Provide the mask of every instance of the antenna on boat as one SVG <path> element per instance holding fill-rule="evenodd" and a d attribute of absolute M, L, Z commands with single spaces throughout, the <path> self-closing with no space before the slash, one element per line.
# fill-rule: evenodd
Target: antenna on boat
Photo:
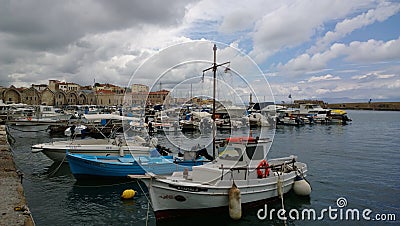
<path fill-rule="evenodd" d="M 221 66 L 228 64 L 230 64 L 230 62 L 229 61 L 221 64 L 217 64 L 216 61 L 216 54 L 217 48 L 216 44 L 214 44 L 213 49 L 214 57 L 213 66 L 203 70 L 203 78 L 204 76 L 204 72 L 205 72 L 212 69 L 213 71 L 213 107 L 212 111 L 213 127 L 212 125 L 213 131 L 212 129 L 213 135 L 213 156 L 214 160 L 216 156 L 215 141 L 216 132 L 215 117 L 215 106 L 216 100 L 215 102 L 216 96 L 216 72 L 218 67 Z M 227 70 L 226 68 L 225 70 Z"/>

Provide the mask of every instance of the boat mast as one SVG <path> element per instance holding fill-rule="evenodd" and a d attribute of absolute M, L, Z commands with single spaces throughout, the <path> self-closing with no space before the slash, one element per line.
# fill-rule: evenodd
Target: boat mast
<path fill-rule="evenodd" d="M 212 114 L 213 124 L 212 129 L 213 135 L 213 157 L 215 160 L 216 154 L 216 148 L 215 141 L 216 131 L 215 118 L 216 92 L 216 72 L 218 67 L 227 64 L 231 63 L 229 62 L 227 62 L 220 64 L 217 65 L 216 56 L 217 47 L 216 44 L 214 44 L 213 49 L 214 57 L 213 66 L 209 68 L 203 70 L 203 77 L 205 72 L 212 69 L 213 71 L 213 105 Z"/>

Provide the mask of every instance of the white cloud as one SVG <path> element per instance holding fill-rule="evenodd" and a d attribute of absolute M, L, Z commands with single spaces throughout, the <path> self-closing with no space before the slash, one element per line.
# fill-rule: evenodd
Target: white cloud
<path fill-rule="evenodd" d="M 371 9 L 364 13 L 352 18 L 346 18 L 342 21 L 336 24 L 334 31 L 328 31 L 325 36 L 318 40 L 315 46 L 312 47 L 309 52 L 313 53 L 317 52 L 322 51 L 328 46 L 332 43 L 344 37 L 349 34 L 355 30 L 359 29 L 372 24 L 376 22 L 381 22 L 392 16 L 400 11 L 400 3 L 386 2 L 380 2 L 375 9 Z"/>
<path fill-rule="evenodd" d="M 324 81 L 334 80 L 338 80 L 342 79 L 338 76 L 334 76 L 330 74 L 328 74 L 324 76 L 312 76 L 309 80 L 308 78 L 308 82 L 315 82 Z"/>
<path fill-rule="evenodd" d="M 346 47 L 344 44 L 333 44 L 330 49 L 322 53 L 317 53 L 312 55 L 305 53 L 299 56 L 288 61 L 285 65 L 281 64 L 281 63 L 277 65 L 277 69 L 281 71 L 289 71 L 292 73 L 297 71 L 299 73 L 307 73 L 308 71 L 319 70 L 325 70 L 327 65 L 331 60 L 336 58 L 340 56 L 345 53 Z"/>
<path fill-rule="evenodd" d="M 265 14 L 261 19 L 256 22 L 253 34 L 254 47 L 251 56 L 255 58 L 257 62 L 261 62 L 274 53 L 284 49 L 294 47 L 306 42 L 310 41 L 311 37 L 320 29 L 322 28 L 324 23 L 330 20 L 343 17 L 352 12 L 356 8 L 364 7 L 370 4 L 368 1 L 337 1 L 333 3 L 329 1 L 288 1 L 283 3 L 281 7 L 269 13 Z"/>
<path fill-rule="evenodd" d="M 285 64 L 277 64 L 277 70 L 285 72 L 289 72 L 293 74 L 304 73 L 311 70 L 320 70 L 325 69 L 331 61 L 344 56 L 347 61 L 356 63 L 363 62 L 375 62 L 393 60 L 400 60 L 400 37 L 399 39 L 387 41 L 388 42 L 373 40 L 369 40 L 365 42 L 354 41 L 348 45 L 335 43 L 329 49 L 324 52 L 311 55 L 307 53 L 304 53 L 297 57 L 290 60 Z"/>
<path fill-rule="evenodd" d="M 398 79 L 392 82 L 388 85 L 388 88 L 392 89 L 396 89 L 400 88 L 400 79 Z"/>
<path fill-rule="evenodd" d="M 396 77 L 398 77 L 394 74 L 384 74 L 384 72 L 377 71 L 375 72 L 371 72 L 366 74 L 356 75 L 351 77 L 351 79 L 357 80 L 360 81 L 368 81 L 380 79 L 388 79 Z"/>
<path fill-rule="evenodd" d="M 347 55 L 346 59 L 351 62 L 371 62 L 393 60 L 400 60 L 400 38 L 399 38 L 395 40 L 390 40 L 386 42 L 378 40 L 371 39 L 366 42 L 362 42 L 358 41 L 351 42 L 347 48 Z"/>
<path fill-rule="evenodd" d="M 400 3 L 381 0 L 324 1 L 298 0 L 275 1 L 271 0 L 254 0 L 237 2 L 208 0 L 163 2 L 150 0 L 142 2 L 72 1 L 56 4 L 52 1 L 45 0 L 38 3 L 2 1 L 0 11 L 0 65 L 1 85 L 18 84 L 46 83 L 49 78 L 76 82 L 82 84 L 92 84 L 94 78 L 99 82 L 108 82 L 123 86 L 129 83 L 132 73 L 142 64 L 144 73 L 135 75 L 135 83 L 154 83 L 158 76 L 175 65 L 184 61 L 202 60 L 206 63 L 198 65 L 190 64 L 171 70 L 164 80 L 166 88 L 197 75 L 212 59 L 212 50 L 208 47 L 188 46 L 177 51 L 161 53 L 167 47 L 200 39 L 226 43 L 232 47 L 231 49 L 219 44 L 218 57 L 219 62 L 231 61 L 232 73 L 240 75 L 255 89 L 261 90 L 269 84 L 259 82 L 261 76 L 278 82 L 272 86 L 279 96 L 286 97 L 290 92 L 294 96 L 306 98 L 333 93 L 337 95 L 354 94 L 355 90 L 369 94 L 368 86 L 389 90 L 387 93 L 381 92 L 380 96 L 387 96 L 398 85 L 398 63 L 400 59 L 400 39 L 359 41 L 359 37 L 351 37 L 352 32 L 361 28 L 369 32 L 378 21 L 389 27 L 394 25 L 384 22 L 399 13 Z M 249 67 L 251 60 L 243 55 L 233 53 L 239 48 L 254 58 L 267 73 L 262 74 L 254 67 Z M 236 88 L 239 93 L 249 93 L 244 85 Z M 336 43 L 344 37 L 352 42 Z M 161 58 L 157 62 L 151 61 L 154 56 Z M 332 24 L 335 28 L 329 31 Z M 366 36 L 363 40 L 373 37 Z M 314 46 L 311 52 L 309 46 Z M 231 79 L 228 74 L 224 77 Z"/>
<path fill-rule="evenodd" d="M 315 91 L 317 95 L 318 93 L 319 95 L 331 92 L 329 89 L 324 89 L 320 88 Z"/>

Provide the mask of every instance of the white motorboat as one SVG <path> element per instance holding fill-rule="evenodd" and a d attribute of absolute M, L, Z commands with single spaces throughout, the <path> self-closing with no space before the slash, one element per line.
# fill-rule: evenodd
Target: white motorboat
<path fill-rule="evenodd" d="M 130 175 L 131 178 L 142 179 L 148 187 L 150 198 L 155 215 L 158 220 L 167 218 L 183 216 L 199 213 L 206 213 L 218 211 L 223 211 L 227 212 L 230 200 L 230 189 L 235 186 L 239 189 L 241 194 L 240 205 L 246 206 L 261 202 L 265 202 L 270 199 L 278 198 L 280 193 L 284 194 L 291 190 L 295 183 L 295 179 L 300 176 L 304 178 L 307 172 L 307 165 L 297 161 L 295 156 L 291 156 L 284 158 L 265 160 L 268 143 L 269 141 L 267 141 L 251 138 L 231 138 L 226 146 L 219 148 L 220 153 L 218 158 L 212 162 L 199 166 L 194 166 L 190 172 L 175 172 L 170 176 L 166 177 L 154 175 L 150 173 L 145 176 L 134 175 Z"/>
<path fill-rule="evenodd" d="M 52 142 L 33 145 L 31 148 L 33 153 L 41 152 L 54 161 L 59 162 L 66 161 L 66 150 L 72 153 L 83 154 L 95 155 L 102 156 L 117 155 L 132 154 L 132 153 L 137 154 L 148 155 L 151 148 L 154 148 L 157 144 L 156 138 L 150 140 L 149 144 L 142 138 L 136 135 L 134 138 L 127 141 L 121 137 L 112 138 L 96 139 L 75 139 L 63 141 L 56 141 Z"/>
<path fill-rule="evenodd" d="M 179 122 L 177 121 L 175 122 L 157 122 L 153 123 L 153 126 L 158 133 L 166 133 L 177 132 L 179 129 Z"/>
<path fill-rule="evenodd" d="M 248 115 L 248 119 L 250 124 L 250 127 L 263 127 L 270 126 L 270 123 L 268 117 L 260 113 L 252 112 L 254 113 L 252 113 Z"/>
<path fill-rule="evenodd" d="M 66 114 L 57 109 L 52 106 L 48 106 L 38 105 L 40 106 L 19 107 L 14 110 L 15 111 L 9 114 L 13 116 L 6 122 L 11 125 L 22 126 L 54 125 L 66 125 L 71 117 L 71 114 Z"/>

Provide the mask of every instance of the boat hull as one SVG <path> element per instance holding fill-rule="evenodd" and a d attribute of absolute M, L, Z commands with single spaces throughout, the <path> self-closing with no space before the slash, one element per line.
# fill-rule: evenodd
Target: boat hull
<path fill-rule="evenodd" d="M 150 149 L 149 147 L 141 146 L 126 146 L 120 147 L 116 145 L 108 144 L 110 145 L 89 145 L 81 144 L 83 145 L 77 144 L 60 144 L 60 145 L 48 143 L 49 144 L 36 145 L 32 146 L 33 152 L 41 152 L 53 161 L 58 162 L 66 161 L 66 150 L 72 153 L 77 154 L 83 154 L 101 156 L 117 156 L 121 155 L 121 148 L 124 154 L 132 154 L 132 153 L 140 155 L 147 155 Z"/>
<path fill-rule="evenodd" d="M 49 158 L 55 162 L 65 162 L 67 161 L 66 156 L 66 150 L 68 150 L 72 153 L 77 154 L 81 154 L 99 156 L 119 156 L 121 155 L 121 151 L 117 148 L 110 145 L 109 147 L 105 147 L 105 149 L 99 149 L 95 148 L 85 147 L 85 149 L 76 149 L 68 147 L 67 149 L 48 149 L 40 151 L 47 156 Z M 124 148 L 123 151 L 124 154 L 129 154 L 133 153 L 137 154 L 144 155 L 148 154 L 148 148 L 144 147 L 140 147 L 139 146 L 140 150 L 134 150 L 134 148 L 128 149 L 130 148 Z"/>
<path fill-rule="evenodd" d="M 197 211 L 206 212 L 217 210 L 228 210 L 229 197 L 228 193 L 233 181 L 222 181 L 218 186 L 205 185 L 190 183 L 173 182 L 161 179 L 153 180 L 146 179 L 145 182 L 149 189 L 153 209 L 158 220 L 183 216 Z M 246 206 L 255 205 L 278 197 L 278 189 L 277 182 L 278 178 L 275 174 L 266 178 L 261 179 L 241 180 L 235 179 L 235 183 L 241 192 L 241 205 Z M 283 194 L 291 190 L 297 173 L 293 171 L 284 175 L 280 176 L 283 185 L 282 187 Z M 304 172 L 307 170 L 305 166 Z"/>
<path fill-rule="evenodd" d="M 72 173 L 76 179 L 91 177 L 123 177 L 127 178 L 128 174 L 143 175 L 148 172 L 161 175 L 171 174 L 176 171 L 182 171 L 186 168 L 191 169 L 191 166 L 196 165 L 201 165 L 203 161 L 191 161 L 192 164 L 179 165 L 174 162 L 172 156 L 159 157 L 139 156 L 126 156 L 122 157 L 116 156 L 97 156 L 87 155 L 67 154 L 67 157 L 70 167 Z"/>
<path fill-rule="evenodd" d="M 12 125 L 21 126 L 39 126 L 44 125 L 42 126 L 57 125 L 66 125 L 68 124 L 68 120 L 54 120 L 48 119 L 50 120 L 42 119 L 32 119 L 30 120 L 26 119 L 23 119 L 19 120 L 10 120 L 9 119 L 8 124 Z"/>

